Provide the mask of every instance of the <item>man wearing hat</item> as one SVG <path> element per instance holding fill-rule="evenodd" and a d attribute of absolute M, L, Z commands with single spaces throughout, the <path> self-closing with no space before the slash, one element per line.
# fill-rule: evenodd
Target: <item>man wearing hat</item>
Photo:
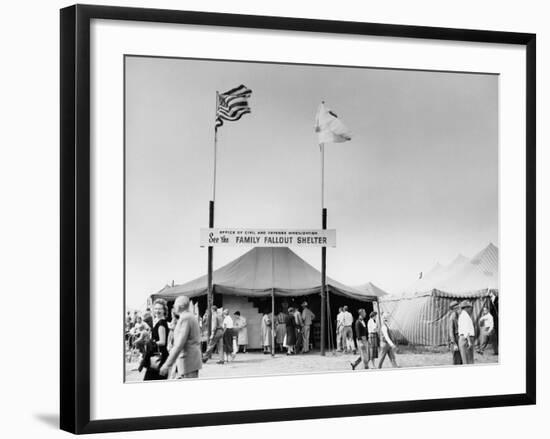
<path fill-rule="evenodd" d="M 462 364 L 462 359 L 458 344 L 459 340 L 458 323 L 459 312 L 460 310 L 458 301 L 451 301 L 449 308 L 449 320 L 448 327 L 449 347 L 451 351 L 452 355 L 452 365 L 458 365 Z"/>
<path fill-rule="evenodd" d="M 465 300 L 460 303 L 461 311 L 458 318 L 458 336 L 459 334 L 458 344 L 461 357 L 463 364 L 474 364 L 474 359 L 473 355 L 475 331 L 472 319 L 470 315 L 472 311 L 472 305 L 469 301 Z"/>
<path fill-rule="evenodd" d="M 305 300 L 302 304 L 303 311 L 302 312 L 303 329 L 302 330 L 303 344 L 303 348 L 302 352 L 306 354 L 309 350 L 310 342 L 310 329 L 314 319 L 315 319 L 315 314 L 308 308 L 308 304 Z"/>

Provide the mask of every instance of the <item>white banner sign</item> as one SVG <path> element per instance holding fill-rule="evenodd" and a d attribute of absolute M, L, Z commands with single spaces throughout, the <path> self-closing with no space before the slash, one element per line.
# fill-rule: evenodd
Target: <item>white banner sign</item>
<path fill-rule="evenodd" d="M 336 231 L 332 229 L 325 230 L 321 229 L 267 229 L 205 228 L 201 230 L 200 243 L 201 247 L 212 246 L 242 246 L 265 247 L 287 247 L 291 246 L 310 247 L 336 247 Z"/>

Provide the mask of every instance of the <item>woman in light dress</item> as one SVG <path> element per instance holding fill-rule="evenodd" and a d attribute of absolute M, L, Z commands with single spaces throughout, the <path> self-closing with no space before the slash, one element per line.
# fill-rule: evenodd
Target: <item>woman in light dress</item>
<path fill-rule="evenodd" d="M 236 350 L 238 353 L 242 349 L 243 353 L 246 353 L 248 341 L 248 336 L 247 321 L 245 317 L 241 316 L 240 311 L 236 311 L 234 314 L 235 318 L 234 323 L 234 329 L 237 333 L 237 344 L 238 346 Z"/>
<path fill-rule="evenodd" d="M 261 323 L 261 337 L 263 349 L 263 354 L 269 354 L 271 350 L 272 338 L 272 321 L 271 314 L 264 313 Z"/>

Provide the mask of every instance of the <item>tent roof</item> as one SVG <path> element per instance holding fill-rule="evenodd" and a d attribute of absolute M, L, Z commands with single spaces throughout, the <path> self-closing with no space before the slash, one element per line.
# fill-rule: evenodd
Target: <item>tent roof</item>
<path fill-rule="evenodd" d="M 297 255 L 287 247 L 256 247 L 241 256 L 213 272 L 214 293 L 240 295 L 252 297 L 262 297 L 270 296 L 273 290 L 276 296 L 299 296 L 317 293 L 321 292 L 321 273 Z M 200 296 L 207 293 L 207 276 L 205 275 L 184 284 L 165 287 L 157 293 L 152 295 L 153 300 L 160 297 L 167 299 L 173 299 L 178 296 L 183 295 L 190 297 Z M 327 277 L 327 284 L 331 292 L 358 300 L 376 301 L 378 297 L 340 283 L 333 279 Z"/>
<path fill-rule="evenodd" d="M 418 293 L 413 295 L 397 297 L 399 296 L 387 296 L 382 298 L 380 302 L 382 303 L 391 302 L 400 302 L 415 301 L 415 299 L 432 296 L 443 298 L 451 298 L 457 300 L 470 300 L 487 297 L 494 295 L 498 297 L 499 293 L 499 289 L 485 288 L 486 289 L 481 289 L 456 292 L 449 292 L 436 289 Z"/>
<path fill-rule="evenodd" d="M 498 288 L 499 266 L 498 260 L 499 260 L 498 248 L 491 243 L 486 248 L 482 250 L 472 258 L 458 270 L 446 279 L 440 282 L 437 286 L 438 289 L 450 292 L 457 292 L 489 288 L 493 289 Z"/>
<path fill-rule="evenodd" d="M 357 286 L 354 287 L 355 289 L 360 291 L 365 294 L 372 296 L 380 297 L 388 295 L 388 293 L 372 283 L 373 282 L 367 282 L 367 283 Z"/>
<path fill-rule="evenodd" d="M 428 293 L 434 290 L 442 291 L 462 297 L 466 293 L 490 289 L 498 289 L 499 268 L 498 257 L 498 248 L 491 243 L 470 259 L 459 254 L 452 263 L 447 266 L 438 266 L 421 279 L 412 284 L 405 292 L 402 297 L 421 295 Z"/>

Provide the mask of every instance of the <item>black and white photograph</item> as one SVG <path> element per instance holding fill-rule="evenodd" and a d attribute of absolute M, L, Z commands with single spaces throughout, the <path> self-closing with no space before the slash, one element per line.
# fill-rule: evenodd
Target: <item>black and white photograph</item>
<path fill-rule="evenodd" d="M 394 368 L 475 367 L 499 363 L 499 77 L 496 73 L 418 70 L 169 57 L 125 54 L 124 65 L 124 333 L 121 337 L 126 384 L 155 380 L 208 379 L 340 372 L 378 374 Z M 501 299 L 512 307 L 514 291 L 508 290 Z"/>
<path fill-rule="evenodd" d="M 544 86 L 550 65 L 550 29 L 544 1 L 461 0 L 457 5 L 434 0 L 380 2 L 267 0 L 92 0 L 85 3 L 30 0 L 3 4 L 2 135 L 2 273 L 4 348 L 1 391 L 3 437 L 52 439 L 76 435 L 219 439 L 342 438 L 346 436 L 392 439 L 518 438 L 545 429 L 550 407 L 550 380 L 546 379 L 550 319 L 545 318 L 548 285 L 550 233 L 544 233 L 550 190 L 548 140 L 550 87 Z"/>

